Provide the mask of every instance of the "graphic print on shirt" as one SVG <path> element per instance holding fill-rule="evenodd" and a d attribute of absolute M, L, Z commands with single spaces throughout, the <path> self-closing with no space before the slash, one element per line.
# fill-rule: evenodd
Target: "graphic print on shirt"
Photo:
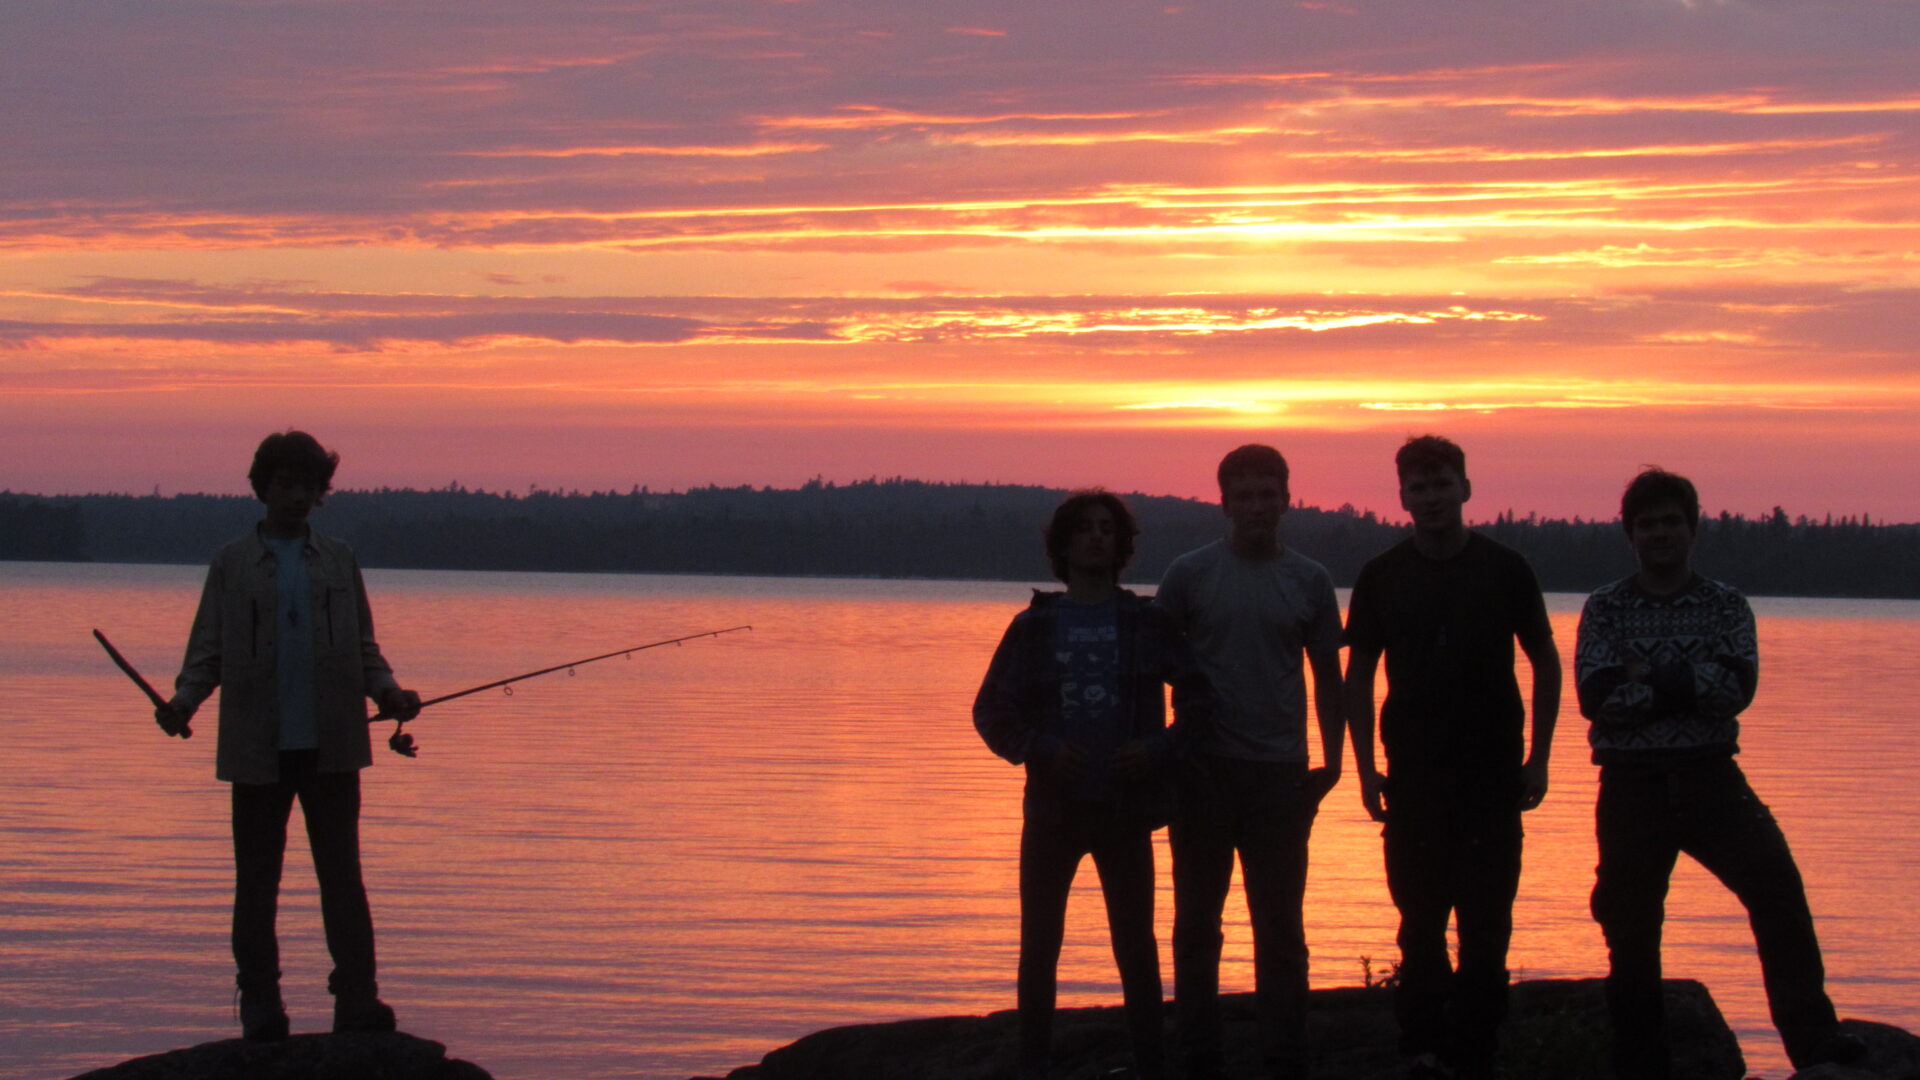
<path fill-rule="evenodd" d="M 1112 796 L 1109 762 L 1112 752 L 1125 740 L 1118 705 L 1118 626 L 1113 603 L 1062 607 L 1055 634 L 1055 659 L 1059 666 L 1061 737 L 1086 751 L 1094 765 L 1077 793 L 1083 798 L 1106 798 Z"/>
<path fill-rule="evenodd" d="M 1115 681 L 1118 657 L 1118 626 L 1110 622 L 1103 625 L 1063 627 L 1064 647 L 1055 654 L 1065 674 L 1061 682 L 1062 711 L 1070 717 L 1069 726 L 1077 728 L 1086 723 L 1098 723 L 1115 708 L 1117 692 Z"/>

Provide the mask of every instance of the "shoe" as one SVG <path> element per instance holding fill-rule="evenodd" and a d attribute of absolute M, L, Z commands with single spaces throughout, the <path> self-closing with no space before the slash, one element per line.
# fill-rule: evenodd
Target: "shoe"
<path fill-rule="evenodd" d="M 377 1033 L 392 1032 L 396 1030 L 396 1017 L 393 1009 L 372 994 L 336 996 L 332 1031 L 336 1033 Z"/>
<path fill-rule="evenodd" d="M 239 1016 L 244 1040 L 252 1042 L 274 1042 L 286 1040 L 290 1032 L 289 1020 L 277 984 L 249 989 L 243 986 L 237 990 Z"/>

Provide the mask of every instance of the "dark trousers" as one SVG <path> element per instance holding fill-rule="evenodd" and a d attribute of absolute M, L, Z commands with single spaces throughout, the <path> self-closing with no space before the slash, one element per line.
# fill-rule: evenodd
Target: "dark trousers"
<path fill-rule="evenodd" d="M 1498 1027 L 1506 1015 L 1509 974 L 1505 963 L 1512 934 L 1512 909 L 1521 872 L 1522 832 L 1519 812 L 1464 813 L 1456 806 L 1390 800 L 1388 821 L 1383 833 L 1388 887 L 1400 917 L 1398 940 L 1402 958 L 1394 1001 L 1402 1052 L 1410 1056 L 1432 1052 L 1456 1064 L 1490 1063 L 1497 1047 Z M 1450 964 L 1447 934 L 1449 920 L 1457 921 L 1458 970 Z"/>
<path fill-rule="evenodd" d="M 1692 856 L 1728 887 L 1747 908 L 1758 952 L 1772 1019 L 1795 1065 L 1836 1023 L 1835 1011 L 1824 990 L 1824 964 L 1800 875 L 1782 831 L 1731 758 L 1662 770 L 1602 769 L 1597 811 L 1597 829 L 1600 859 L 1591 908 L 1605 935 L 1611 960 L 1605 991 L 1615 1035 L 1615 1073 L 1638 1080 L 1664 1080 L 1672 1074 L 1662 997 L 1661 934 L 1670 875 L 1680 851 Z"/>
<path fill-rule="evenodd" d="M 1083 856 L 1091 855 L 1101 883 L 1114 954 L 1121 979 L 1127 1023 L 1139 1073 L 1149 1080 L 1165 1077 L 1162 1037 L 1162 985 L 1153 923 L 1154 873 L 1151 826 L 1115 802 L 1090 803 L 1028 798 L 1022 834 L 1019 871 L 1021 933 L 1017 988 L 1021 1076 L 1045 1076 L 1048 1069 L 1059 957 L 1070 889 Z"/>
<path fill-rule="evenodd" d="M 1181 780 L 1178 811 L 1170 830 L 1176 910 L 1174 927 L 1175 1005 L 1181 1051 L 1196 1072 L 1218 1071 L 1224 1061 L 1219 1000 L 1219 966 L 1223 941 L 1221 920 L 1238 851 L 1254 940 L 1256 1002 L 1266 1063 L 1275 1074 L 1304 1077 L 1309 1064 L 1306 1039 L 1308 955 L 1303 919 L 1309 836 L 1318 803 L 1307 794 L 1305 764 L 1249 761 L 1202 754 Z"/>
<path fill-rule="evenodd" d="M 280 780 L 269 784 L 232 784 L 232 817 L 236 873 L 232 945 L 242 988 L 276 986 L 280 969 L 276 930 L 277 903 L 291 807 L 296 797 L 301 804 L 320 893 L 326 941 L 335 965 L 329 979 L 329 990 L 338 996 L 376 993 L 374 935 L 360 865 L 358 837 L 360 789 L 358 772 L 320 772 L 315 770 L 316 751 L 283 751 L 280 756 Z"/>

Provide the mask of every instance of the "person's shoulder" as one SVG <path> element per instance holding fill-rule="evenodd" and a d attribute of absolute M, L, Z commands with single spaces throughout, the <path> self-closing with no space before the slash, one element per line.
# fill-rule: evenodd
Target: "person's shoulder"
<path fill-rule="evenodd" d="M 1530 586 L 1532 592 L 1539 593 L 1538 576 L 1527 557 L 1517 549 L 1476 530 L 1469 530 L 1466 554 L 1494 573 L 1500 575 L 1515 588 Z"/>
<path fill-rule="evenodd" d="M 256 529 L 249 529 L 221 546 L 215 553 L 211 561 L 215 566 L 232 564 L 237 561 L 248 561 L 258 559 L 265 551 L 264 545 Z"/>
<path fill-rule="evenodd" d="M 1172 575 L 1177 571 L 1188 572 L 1213 565 L 1219 562 L 1226 552 L 1225 540 L 1217 539 L 1178 555 L 1168 564 L 1167 575 Z"/>
<path fill-rule="evenodd" d="M 1027 605 L 1014 614 L 1009 621 L 1006 633 L 1010 635 L 1022 635 L 1038 632 L 1049 626 L 1057 615 L 1055 605 L 1064 594 L 1058 591 L 1035 589 Z"/>
<path fill-rule="evenodd" d="M 1476 529 L 1468 529 L 1467 540 L 1460 557 L 1480 566 L 1501 572 L 1534 576 L 1530 561 L 1519 550 Z"/>
<path fill-rule="evenodd" d="M 1639 595 L 1638 591 L 1634 586 L 1634 578 L 1630 575 L 1602 585 L 1590 592 L 1585 604 L 1586 608 L 1591 609 L 1606 607 L 1621 606 L 1637 602 Z"/>
<path fill-rule="evenodd" d="M 1208 573 L 1219 567 L 1226 549 L 1223 540 L 1216 540 L 1205 545 L 1185 552 L 1171 560 L 1161 577 L 1159 592 L 1166 593 L 1170 586 L 1175 593 L 1190 585 L 1191 579 Z"/>
<path fill-rule="evenodd" d="M 1164 607 L 1156 603 L 1154 598 L 1141 595 L 1129 589 L 1122 588 L 1115 596 L 1116 610 L 1125 617 L 1137 618 L 1149 623 L 1163 623 L 1174 626 L 1174 616 Z"/>
<path fill-rule="evenodd" d="M 1064 591 L 1035 588 L 1026 607 L 1022 608 L 1015 616 L 1015 621 L 1050 615 L 1065 596 Z"/>
<path fill-rule="evenodd" d="M 325 555 L 351 561 L 356 559 L 353 549 L 346 541 L 323 533 L 310 527 L 307 542 L 313 549 Z"/>
<path fill-rule="evenodd" d="M 1478 529 L 1467 529 L 1467 551 L 1477 557 L 1511 563 L 1526 564 L 1527 560 L 1523 554 L 1516 549 L 1486 534 Z"/>
<path fill-rule="evenodd" d="M 1314 580 L 1324 579 L 1330 584 L 1332 579 L 1330 573 L 1323 564 L 1312 558 L 1303 554 L 1295 546 L 1285 546 L 1275 564 L 1286 573 L 1303 579 Z"/>
<path fill-rule="evenodd" d="M 1697 575 L 1686 593 L 1697 603 L 1744 608 L 1749 608 L 1748 599 L 1743 592 L 1731 584 L 1715 579 Z"/>
<path fill-rule="evenodd" d="M 1398 540 L 1366 561 L 1359 572 L 1363 575 L 1376 575 L 1390 572 L 1399 567 L 1406 565 L 1409 559 L 1417 555 L 1413 546 L 1412 537 L 1409 535 Z"/>

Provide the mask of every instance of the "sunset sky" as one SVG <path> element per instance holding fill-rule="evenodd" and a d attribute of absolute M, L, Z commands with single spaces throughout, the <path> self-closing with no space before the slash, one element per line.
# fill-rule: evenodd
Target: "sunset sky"
<path fill-rule="evenodd" d="M 885 477 L 1064 484 L 1210 497 L 1212 465 L 1233 444 L 1271 441 L 1293 460 L 1297 498 L 1395 511 L 1390 453 L 1407 434 L 1439 430 L 1465 445 L 1477 494 L 1468 512 L 1609 516 L 1625 477 L 1649 461 L 1695 475 L 1709 508 L 1920 521 L 1920 10 L 1904 0 L 1126 2 L 298 0 L 9 0 L 0 31 L 0 488 L 30 492 L 243 490 L 246 455 L 267 430 L 303 426 L 343 453 L 342 486 L 650 488 Z"/>

